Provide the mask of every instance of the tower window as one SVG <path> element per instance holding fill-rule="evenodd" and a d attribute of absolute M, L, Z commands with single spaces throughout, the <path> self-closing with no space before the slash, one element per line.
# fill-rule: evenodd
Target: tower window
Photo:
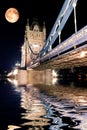
<path fill-rule="evenodd" d="M 33 29 L 35 31 L 39 32 L 39 28 L 38 25 L 35 25 Z"/>

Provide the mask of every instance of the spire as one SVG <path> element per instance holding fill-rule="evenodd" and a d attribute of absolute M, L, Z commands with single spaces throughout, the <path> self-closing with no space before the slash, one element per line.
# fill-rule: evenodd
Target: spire
<path fill-rule="evenodd" d="M 44 40 L 46 40 L 46 29 L 45 22 L 43 22 L 43 30 L 44 36 Z"/>
<path fill-rule="evenodd" d="M 29 19 L 27 19 L 27 23 L 26 28 L 27 32 L 30 28 L 29 23 Z"/>
<path fill-rule="evenodd" d="M 29 19 L 27 19 L 27 26 L 29 26 Z"/>

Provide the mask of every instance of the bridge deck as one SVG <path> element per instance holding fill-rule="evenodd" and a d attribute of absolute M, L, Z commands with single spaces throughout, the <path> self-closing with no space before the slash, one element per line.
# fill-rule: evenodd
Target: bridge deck
<path fill-rule="evenodd" d="M 31 66 L 30 64 L 30 68 L 39 69 L 46 69 L 55 68 L 59 69 L 63 68 L 72 67 L 87 66 L 87 26 L 86 26 L 80 30 L 75 34 L 74 34 L 66 40 L 60 44 L 52 50 L 46 54 L 44 55 L 40 58 L 40 57 L 37 59 L 36 60 Z"/>
<path fill-rule="evenodd" d="M 50 60 L 50 59 L 46 62 L 37 66 L 38 67 L 34 67 L 34 69 L 40 70 L 45 69 L 60 69 L 69 68 L 76 67 L 87 66 L 87 46 L 82 47 L 84 48 L 80 48 L 68 53 L 65 55 L 58 56 L 55 58 Z"/>

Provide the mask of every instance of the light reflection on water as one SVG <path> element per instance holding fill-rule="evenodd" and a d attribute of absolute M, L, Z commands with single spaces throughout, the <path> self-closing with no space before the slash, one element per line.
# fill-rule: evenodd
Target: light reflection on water
<path fill-rule="evenodd" d="M 19 125 L 16 121 L 11 124 L 8 124 L 8 130 L 20 129 L 21 130 L 23 129 L 28 130 L 86 130 L 87 128 L 87 88 L 86 83 L 78 81 L 74 82 L 68 81 L 59 80 L 61 81 L 54 82 L 57 84 L 47 85 L 43 84 L 37 85 L 32 85 L 34 86 L 27 84 L 28 85 L 19 86 L 11 84 L 14 89 L 13 88 L 13 92 L 16 92 L 20 97 L 20 108 L 24 110 L 20 112 L 20 121 Z"/>
<path fill-rule="evenodd" d="M 23 122 L 22 126 L 29 125 L 27 126 L 31 126 L 31 125 L 35 127 L 36 126 L 40 126 L 42 129 L 42 126 L 47 125 L 49 125 L 48 121 L 50 120 L 46 118 L 43 117 L 46 115 L 46 112 L 44 104 L 43 105 L 40 99 L 40 96 L 38 90 L 39 89 L 34 88 L 31 86 L 25 86 L 27 87 L 23 90 L 25 91 L 22 91 L 21 96 L 21 107 L 25 109 L 25 113 L 22 113 L 22 119 L 25 119 L 29 121 L 24 123 Z"/>

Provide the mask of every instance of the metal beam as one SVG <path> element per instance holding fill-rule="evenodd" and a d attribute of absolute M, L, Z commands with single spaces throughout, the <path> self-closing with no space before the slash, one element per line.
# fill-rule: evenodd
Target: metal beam
<path fill-rule="evenodd" d="M 41 57 L 42 56 L 44 52 L 48 52 L 49 47 L 53 45 L 58 36 L 60 31 L 62 31 L 62 30 L 68 19 L 74 8 L 73 5 L 75 1 L 76 4 L 78 0 L 66 0 L 64 3 L 62 8 L 59 14 L 53 27 L 49 35 L 43 48 L 39 55 Z"/>

